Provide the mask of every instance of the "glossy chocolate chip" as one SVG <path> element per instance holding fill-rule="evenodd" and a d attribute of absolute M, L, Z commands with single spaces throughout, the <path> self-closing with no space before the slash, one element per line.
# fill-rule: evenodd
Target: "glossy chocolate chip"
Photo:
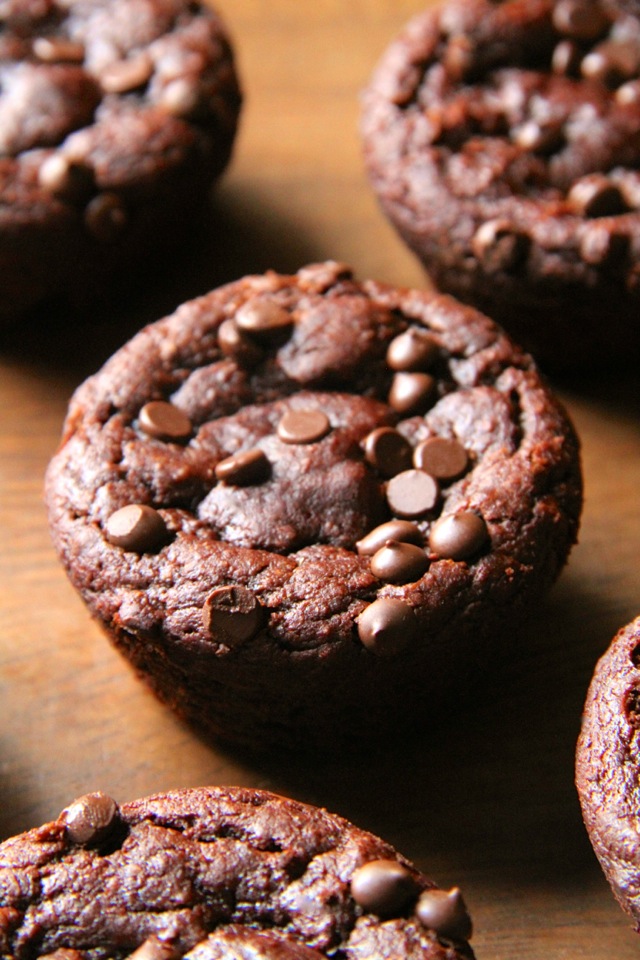
<path fill-rule="evenodd" d="M 421 470 L 411 469 L 402 472 L 389 480 L 386 490 L 387 501 L 392 512 L 402 518 L 415 518 L 420 517 L 434 509 L 439 499 L 439 485 L 433 477 Z"/>
<path fill-rule="evenodd" d="M 555 46 L 552 56 L 552 70 L 557 74 L 572 76 L 578 76 L 580 72 L 580 67 L 582 56 L 582 50 L 577 44 L 570 40 L 563 40 Z"/>
<path fill-rule="evenodd" d="M 381 427 L 374 430 L 365 437 L 363 445 L 366 460 L 384 477 L 389 478 L 411 466 L 412 448 L 409 442 L 396 430 L 390 427 Z"/>
<path fill-rule="evenodd" d="M 383 596 L 370 604 L 358 618 L 357 625 L 359 638 L 365 648 L 375 655 L 381 657 L 392 657 L 400 653 L 405 647 L 416 639 L 418 634 L 418 622 L 411 608 L 401 600 Z"/>
<path fill-rule="evenodd" d="M 240 330 L 256 336 L 269 338 L 287 331 L 292 327 L 293 321 L 292 315 L 272 299 L 263 298 L 248 301 L 239 308 L 235 316 L 235 321 Z"/>
<path fill-rule="evenodd" d="M 38 182 L 43 189 L 55 195 L 70 197 L 88 194 L 93 184 L 93 175 L 89 168 L 81 164 L 75 163 L 59 152 L 54 152 L 43 161 L 38 173 Z"/>
<path fill-rule="evenodd" d="M 166 541 L 168 533 L 166 525 L 161 515 L 153 508 L 147 505 L 139 504 L 131 504 L 119 509 L 110 515 L 105 525 L 105 536 L 108 541 L 124 550 L 138 553 L 151 552 L 157 549 Z"/>
<path fill-rule="evenodd" d="M 386 361 L 389 367 L 396 371 L 424 371 L 432 367 L 439 354 L 439 347 L 433 337 L 425 331 L 420 329 L 412 327 L 393 339 L 389 345 L 386 357 Z"/>
<path fill-rule="evenodd" d="M 419 897 L 415 912 L 421 923 L 427 928 L 432 930 L 440 937 L 454 941 L 466 941 L 472 936 L 472 923 L 459 888 L 453 888 L 449 891 L 434 889 L 424 891 Z"/>
<path fill-rule="evenodd" d="M 280 439 L 284 442 L 290 444 L 308 444 L 318 441 L 330 431 L 331 425 L 328 417 L 321 410 L 313 409 L 293 409 L 285 412 L 278 425 L 277 432 Z"/>
<path fill-rule="evenodd" d="M 413 464 L 416 468 L 424 471 L 440 481 L 451 481 L 461 476 L 468 468 L 468 456 L 466 450 L 457 440 L 440 437 L 432 437 L 418 444 L 413 452 Z"/>
<path fill-rule="evenodd" d="M 208 595 L 203 608 L 203 620 L 205 628 L 213 638 L 231 645 L 237 645 L 246 641 L 256 634 L 264 623 L 265 611 L 252 591 L 242 585 L 231 585 L 217 588 Z"/>
<path fill-rule="evenodd" d="M 488 532 L 483 518 L 477 514 L 469 511 L 465 511 L 455 514 L 451 514 L 440 518 L 432 527 L 429 538 L 429 547 L 438 557 L 456 560 L 462 560 L 467 559 L 478 553 L 485 544 L 488 537 Z"/>
<path fill-rule="evenodd" d="M 615 215 L 624 212 L 627 208 L 620 188 L 609 180 L 606 176 L 598 174 L 590 174 L 575 182 L 568 193 L 567 201 L 572 211 L 579 215 L 591 218 Z"/>
<path fill-rule="evenodd" d="M 366 536 L 356 543 L 356 548 L 359 555 L 364 556 L 373 556 L 389 539 L 404 543 L 410 543 L 423 547 L 423 537 L 421 532 L 415 524 L 408 520 L 394 519 L 380 525 L 369 532 Z"/>
<path fill-rule="evenodd" d="M 436 393 L 436 382 L 434 377 L 427 373 L 419 372 L 397 372 L 393 378 L 388 398 L 389 405 L 399 414 L 408 415 L 425 412 L 434 402 Z"/>
<path fill-rule="evenodd" d="M 95 792 L 83 796 L 77 799 L 61 813 L 60 818 L 63 822 L 68 836 L 75 843 L 81 845 L 87 845 L 99 842 L 107 836 L 117 819 L 118 807 L 112 798 L 101 792 Z"/>
<path fill-rule="evenodd" d="M 513 141 L 524 150 L 544 154 L 551 153 L 558 150 L 565 142 L 563 126 L 561 122 L 544 124 L 539 123 L 533 120 L 529 120 L 517 127 L 513 133 Z"/>
<path fill-rule="evenodd" d="M 112 62 L 101 71 L 98 79 L 103 90 L 108 93 L 124 93 L 141 87 L 147 83 L 153 73 L 153 63 L 148 55 L 142 54 L 129 59 Z"/>
<path fill-rule="evenodd" d="M 371 571 L 377 577 L 387 582 L 394 583 L 408 583 L 413 582 L 421 578 L 428 568 L 429 561 L 424 549 L 416 545 L 393 540 L 389 540 L 371 557 Z"/>
<path fill-rule="evenodd" d="M 218 344 L 223 354 L 233 359 L 240 365 L 246 367 L 253 367 L 263 358 L 263 351 L 257 343 L 241 331 L 233 319 L 226 319 L 220 326 L 218 332 Z"/>
<path fill-rule="evenodd" d="M 49 63 L 58 62 L 70 62 L 79 63 L 83 62 L 85 55 L 85 48 L 83 44 L 63 37 L 42 37 L 34 38 L 32 50 L 35 55 L 39 60 Z"/>
<path fill-rule="evenodd" d="M 597 266 L 613 267 L 622 263 L 626 260 L 630 247 L 630 236 L 614 229 L 608 224 L 592 223 L 584 232 L 580 241 L 580 255 L 585 262 Z"/>
<path fill-rule="evenodd" d="M 530 245 L 530 238 L 524 233 L 507 221 L 500 219 L 488 220 L 480 226 L 472 239 L 472 248 L 474 253 L 482 263 L 485 270 L 490 273 L 514 269 L 526 258 Z"/>
<path fill-rule="evenodd" d="M 618 103 L 622 105 L 634 105 L 640 103 L 640 80 L 631 80 L 618 88 L 615 93 L 615 98 Z"/>
<path fill-rule="evenodd" d="M 640 66 L 640 49 L 638 43 L 634 40 L 624 41 L 620 40 L 616 41 L 611 40 L 600 44 L 584 56 L 581 63 L 581 73 L 585 78 L 599 81 L 611 87 L 615 87 L 636 77 Z"/>
<path fill-rule="evenodd" d="M 233 485 L 244 486 L 262 483 L 269 477 L 270 465 L 265 453 L 257 447 L 226 458 L 218 463 L 215 468 L 215 474 L 217 479 Z"/>
<path fill-rule="evenodd" d="M 113 193 L 102 193 L 93 198 L 85 208 L 84 221 L 89 232 L 98 240 L 105 243 L 113 242 L 119 237 L 127 226 L 128 216 L 125 208 L 119 197 Z"/>
<path fill-rule="evenodd" d="M 559 0 L 553 6 L 552 18 L 553 24 L 559 32 L 576 40 L 583 41 L 592 41 L 603 35 L 609 24 L 609 19 L 600 5 L 592 0 Z"/>
<path fill-rule="evenodd" d="M 200 86 L 196 80 L 183 77 L 178 77 L 167 84 L 162 90 L 159 97 L 159 103 L 169 113 L 177 117 L 191 117 L 198 112 L 201 106 L 202 96 Z"/>
<path fill-rule="evenodd" d="M 389 918 L 401 915 L 416 899 L 419 889 L 415 879 L 408 869 L 398 862 L 390 859 L 379 859 L 367 863 L 355 870 L 351 880 L 351 893 L 357 904 L 365 910 L 384 918 Z"/>
<path fill-rule="evenodd" d="M 169 441 L 178 441 L 187 439 L 192 434 L 192 425 L 188 416 L 181 410 L 169 402 L 161 401 L 150 401 L 141 408 L 139 415 L 139 426 L 146 434 L 154 438 Z"/>
<path fill-rule="evenodd" d="M 134 952 L 128 955 L 127 960 L 176 960 L 182 953 L 179 943 L 162 939 L 158 936 L 152 935 L 145 940 Z"/>

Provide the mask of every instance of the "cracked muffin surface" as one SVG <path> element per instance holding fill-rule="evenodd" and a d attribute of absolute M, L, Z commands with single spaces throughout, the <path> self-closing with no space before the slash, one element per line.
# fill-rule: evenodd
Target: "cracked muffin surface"
<path fill-rule="evenodd" d="M 103 792 L 90 793 L 73 801 L 56 820 L 0 844 L 0 939 L 3 957 L 19 960 L 48 957 L 52 960 L 175 960 L 322 960 L 369 960 L 381 956 L 421 960 L 474 960 L 470 945 L 471 921 L 459 889 L 441 890 L 387 843 L 325 810 L 257 789 L 211 787 L 174 791 L 119 805 Z"/>
<path fill-rule="evenodd" d="M 612 0 L 451 0 L 412 19 L 383 55 L 363 96 L 362 128 L 365 160 L 371 183 L 385 213 L 440 287 L 487 312 L 550 369 L 581 369 L 640 355 L 640 330 L 637 319 L 640 296 L 640 178 L 640 10 Z"/>
<path fill-rule="evenodd" d="M 581 506 L 579 446 L 572 425 L 531 362 L 488 318 L 446 296 L 357 281 L 345 265 L 329 262 L 305 267 L 292 277 L 273 273 L 243 279 L 183 305 L 171 316 L 144 329 L 77 390 L 70 404 L 61 444 L 48 469 L 46 491 L 53 540 L 71 580 L 111 639 L 163 699 L 206 734 L 249 749 L 332 749 L 409 728 L 440 710 L 515 642 L 507 640 L 527 610 L 555 580 L 576 537 Z"/>

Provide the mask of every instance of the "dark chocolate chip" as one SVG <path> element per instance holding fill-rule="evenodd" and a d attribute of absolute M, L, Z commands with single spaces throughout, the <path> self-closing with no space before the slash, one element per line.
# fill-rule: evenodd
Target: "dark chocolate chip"
<path fill-rule="evenodd" d="M 388 399 L 389 405 L 398 413 L 405 415 L 425 412 L 433 403 L 436 395 L 436 380 L 429 373 L 415 372 L 398 372 L 394 375 Z"/>
<path fill-rule="evenodd" d="M 630 660 L 636 668 L 640 668 L 640 644 L 636 644 L 633 648 L 629 653 Z"/>
<path fill-rule="evenodd" d="M 456 560 L 462 560 L 467 559 L 477 553 L 486 543 L 488 536 L 486 525 L 482 517 L 475 513 L 467 511 L 441 517 L 433 526 L 429 538 L 429 547 L 438 557 Z"/>
<path fill-rule="evenodd" d="M 275 335 L 288 331 L 293 325 L 293 318 L 291 314 L 272 299 L 261 298 L 248 301 L 239 308 L 235 316 L 235 322 L 242 331 L 261 337 L 270 338 Z"/>
<path fill-rule="evenodd" d="M 340 280 L 350 279 L 354 276 L 351 267 L 344 263 L 337 261 L 328 261 L 314 264 L 310 264 L 300 269 L 296 274 L 301 287 L 315 293 L 321 293 L 333 286 Z"/>
<path fill-rule="evenodd" d="M 215 474 L 217 479 L 233 485 L 243 486 L 256 484 L 264 482 L 269 477 L 270 467 L 268 459 L 262 450 L 258 448 L 253 448 L 247 451 L 241 452 L 226 458 L 218 463 L 215 468 Z"/>
<path fill-rule="evenodd" d="M 514 129 L 513 139 L 516 144 L 524 150 L 544 154 L 552 153 L 560 148 L 565 140 L 563 126 L 560 122 L 555 123 L 541 124 L 534 120 L 529 120 Z"/>
<path fill-rule="evenodd" d="M 54 152 L 43 161 L 38 173 L 38 182 L 43 189 L 55 195 L 71 197 L 89 193 L 93 186 L 93 175 L 91 170 L 85 165 L 73 162 L 62 153 Z"/>
<path fill-rule="evenodd" d="M 434 931 L 438 936 L 448 940 L 457 941 L 466 941 L 472 936 L 472 922 L 460 891 L 457 887 L 447 891 L 437 889 L 427 890 L 420 895 L 415 911 L 418 918 L 425 927 Z"/>
<path fill-rule="evenodd" d="M 602 43 L 585 55 L 581 63 L 581 73 L 585 78 L 599 81 L 611 87 L 615 87 L 636 77 L 640 66 L 640 48 L 636 41 L 611 40 Z"/>
<path fill-rule="evenodd" d="M 282 441 L 289 444 L 308 444 L 318 441 L 330 431 L 331 427 L 329 419 L 323 411 L 314 409 L 291 409 L 285 413 L 278 424 L 277 433 Z"/>
<path fill-rule="evenodd" d="M 240 585 L 218 587 L 210 593 L 206 599 L 203 610 L 203 621 L 206 629 L 214 639 L 224 642 L 231 646 L 236 646 L 251 638 L 260 630 L 265 618 L 264 609 L 252 591 Z"/>
<path fill-rule="evenodd" d="M 159 104 L 168 112 L 174 116 L 184 118 L 193 116 L 199 112 L 202 104 L 202 92 L 196 78 L 179 77 L 170 81 L 162 90 L 159 97 Z"/>
<path fill-rule="evenodd" d="M 640 80 L 631 80 L 618 88 L 615 93 L 615 98 L 618 103 L 622 105 L 634 105 L 640 103 Z"/>
<path fill-rule="evenodd" d="M 398 474 L 388 482 L 386 492 L 387 501 L 393 513 L 404 518 L 417 518 L 434 509 L 439 499 L 439 485 L 433 477 L 421 470 L 411 469 Z"/>
<path fill-rule="evenodd" d="M 552 18 L 553 24 L 560 33 L 579 41 L 593 41 L 603 34 L 609 25 L 609 19 L 600 5 L 592 0 L 559 0 L 553 6 Z"/>
<path fill-rule="evenodd" d="M 418 634 L 418 622 L 411 608 L 401 600 L 389 597 L 382 597 L 370 604 L 358 618 L 357 623 L 359 638 L 365 648 L 375 655 L 381 657 L 392 657 L 400 653 L 405 647 L 416 639 Z"/>
<path fill-rule="evenodd" d="M 579 75 L 582 56 L 582 52 L 579 46 L 570 40 L 563 40 L 555 46 L 552 56 L 552 70 L 557 74 L 562 74 L 575 77 Z"/>
<path fill-rule="evenodd" d="M 488 220 L 480 226 L 472 239 L 472 248 L 474 253 L 482 263 L 485 270 L 490 273 L 513 270 L 523 262 L 530 248 L 530 238 L 507 221 L 500 219 Z"/>
<path fill-rule="evenodd" d="M 468 456 L 466 450 L 457 440 L 440 437 L 432 437 L 418 444 L 413 452 L 413 463 L 416 468 L 426 472 L 435 478 L 442 481 L 451 481 L 461 476 L 466 470 L 468 466 Z"/>
<path fill-rule="evenodd" d="M 115 193 L 104 193 L 96 195 L 88 204 L 84 213 L 84 221 L 87 228 L 94 237 L 101 242 L 109 243 L 119 238 L 126 227 L 128 220 L 127 213 L 120 198 Z"/>
<path fill-rule="evenodd" d="M 117 510 L 110 515 L 105 525 L 105 537 L 111 543 L 127 551 L 141 553 L 154 551 L 166 541 L 168 531 L 162 516 L 151 506 L 140 504 L 131 504 Z"/>
<path fill-rule="evenodd" d="M 112 798 L 101 792 L 95 792 L 80 797 L 62 811 L 60 818 L 64 824 L 69 837 L 75 844 L 86 845 L 102 841 L 109 833 L 117 819 L 118 807 Z"/>
<path fill-rule="evenodd" d="M 636 687 L 631 687 L 627 692 L 624 701 L 624 711 L 629 725 L 635 729 L 640 729 L 640 689 Z"/>
<path fill-rule="evenodd" d="M 188 416 L 181 410 L 169 402 L 161 401 L 150 401 L 141 408 L 139 415 L 139 424 L 141 429 L 151 437 L 167 441 L 177 441 L 186 439 L 192 434 L 192 425 Z"/>
<path fill-rule="evenodd" d="M 99 82 L 103 90 L 108 93 L 124 93 L 144 86 L 150 78 L 153 72 L 153 64 L 149 56 L 144 53 L 126 60 L 115 61 L 105 66 L 99 75 Z"/>
<path fill-rule="evenodd" d="M 180 946 L 177 942 L 172 942 L 155 935 L 151 935 L 132 953 L 128 955 L 127 960 L 176 960 L 182 953 Z"/>
<path fill-rule="evenodd" d="M 413 582 L 421 578 L 428 568 L 430 562 L 423 548 L 410 543 L 405 543 L 389 539 L 371 558 L 371 571 L 377 577 L 387 582 L 396 583 L 408 583 Z"/>
<path fill-rule="evenodd" d="M 220 326 L 218 332 L 218 344 L 223 354 L 234 359 L 240 366 L 253 367 L 263 358 L 263 351 L 255 341 L 241 331 L 233 319 L 226 319 Z"/>
<path fill-rule="evenodd" d="M 409 870 L 399 862 L 388 859 L 378 859 L 365 864 L 354 871 L 351 881 L 351 893 L 357 904 L 365 910 L 384 918 L 400 916 L 416 899 L 419 889 L 416 880 Z"/>
<path fill-rule="evenodd" d="M 390 427 L 381 427 L 375 429 L 364 438 L 364 451 L 366 460 L 384 477 L 389 478 L 410 467 L 411 463 L 412 451 L 411 445 L 405 437 L 396 430 Z"/>
<path fill-rule="evenodd" d="M 610 181 L 606 176 L 599 174 L 590 174 L 576 181 L 570 189 L 567 198 L 570 208 L 579 215 L 592 218 L 616 215 L 625 212 L 627 208 L 624 198 L 619 187 Z"/>
<path fill-rule="evenodd" d="M 393 339 L 389 345 L 386 356 L 386 361 L 389 367 L 395 371 L 424 371 L 431 368 L 439 356 L 439 347 L 433 337 L 423 330 L 411 327 Z"/>
<path fill-rule="evenodd" d="M 613 267 L 624 262 L 630 249 L 630 236 L 611 228 L 609 224 L 602 224 L 594 223 L 589 225 L 583 234 L 580 241 L 580 253 L 583 260 L 587 263 L 599 266 Z"/>
<path fill-rule="evenodd" d="M 405 543 L 410 543 L 423 547 L 423 537 L 421 532 L 415 524 L 407 520 L 394 519 L 380 525 L 369 532 L 366 536 L 356 543 L 358 554 L 362 556 L 373 556 L 389 539 Z"/>
<path fill-rule="evenodd" d="M 46 37 L 42 36 L 34 39 L 32 48 L 35 55 L 39 60 L 49 63 L 58 62 L 72 62 L 79 63 L 83 62 L 85 55 L 85 48 L 83 44 L 63 37 Z"/>

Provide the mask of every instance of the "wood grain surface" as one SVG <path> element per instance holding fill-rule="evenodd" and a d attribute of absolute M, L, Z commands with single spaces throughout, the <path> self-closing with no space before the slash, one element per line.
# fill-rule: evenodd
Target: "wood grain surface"
<path fill-rule="evenodd" d="M 270 268 L 291 272 L 307 262 L 330 258 L 351 262 L 359 276 L 419 286 L 428 284 L 425 275 L 383 219 L 364 178 L 357 129 L 360 91 L 384 46 L 421 3 L 407 0 L 220 0 L 218 6 L 233 33 L 246 100 L 234 161 L 215 194 L 211 234 L 183 252 L 153 285 L 142 275 L 132 289 L 118 289 L 83 317 L 50 314 L 0 334 L 0 731 L 0 834 L 3 838 L 52 818 L 76 795 L 101 788 L 121 801 L 176 786 L 232 783 L 265 787 L 324 806 L 387 838 L 442 885 L 460 884 L 475 919 L 474 946 L 479 960 L 631 960 L 640 954 L 640 941 L 608 891 L 584 831 L 573 784 L 573 753 L 586 689 L 595 662 L 617 629 L 640 612 L 638 584 L 640 458 L 638 377 L 603 376 L 557 385 L 582 437 L 586 498 L 580 542 L 559 582 L 518 641 L 518 655 L 473 702 L 457 703 L 452 720 L 424 733 L 420 743 L 383 755 L 375 747 L 351 763 L 336 760 L 310 770 L 292 765 L 248 765 L 203 743 L 154 700 L 103 638 L 67 582 L 50 544 L 42 498 L 42 474 L 56 446 L 70 391 L 143 323 L 161 317 L 186 298 L 244 274 Z"/>

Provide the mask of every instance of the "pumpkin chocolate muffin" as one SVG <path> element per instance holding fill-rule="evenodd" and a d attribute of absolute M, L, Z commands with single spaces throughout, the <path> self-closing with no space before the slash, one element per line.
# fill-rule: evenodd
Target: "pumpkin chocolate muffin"
<path fill-rule="evenodd" d="M 47 472 L 46 493 L 54 542 L 68 574 L 99 624 L 160 697 L 205 734 L 248 750 L 332 750 L 418 729 L 421 723 L 459 705 L 464 690 L 518 644 L 513 635 L 525 612 L 556 579 L 576 538 L 582 502 L 578 443 L 567 415 L 530 360 L 491 320 L 447 296 L 356 281 L 346 266 L 331 262 L 303 267 L 297 274 L 248 276 L 181 306 L 174 314 L 144 329 L 78 389 L 70 404 L 61 445 Z"/>
<path fill-rule="evenodd" d="M 607 0 L 448 0 L 415 17 L 385 51 L 364 94 L 362 126 L 367 170 L 382 207 L 402 237 L 423 262 L 436 285 L 487 312 L 551 370 L 577 370 L 640 358 L 640 5 Z"/>

